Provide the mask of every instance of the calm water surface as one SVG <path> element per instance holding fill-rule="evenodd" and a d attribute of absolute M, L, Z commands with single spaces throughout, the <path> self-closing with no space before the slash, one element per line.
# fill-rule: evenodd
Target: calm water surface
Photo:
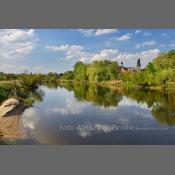
<path fill-rule="evenodd" d="M 18 144 L 175 144 L 175 98 L 173 93 L 162 93 L 153 91 L 133 90 L 114 90 L 107 88 L 94 86 L 72 85 L 65 85 L 61 87 L 50 88 L 43 86 L 40 87 L 40 91 L 42 95 L 42 100 L 36 101 L 33 107 L 26 109 L 20 118 L 21 122 L 20 126 L 23 130 L 24 136 L 23 138 L 15 138 L 15 143 Z"/>

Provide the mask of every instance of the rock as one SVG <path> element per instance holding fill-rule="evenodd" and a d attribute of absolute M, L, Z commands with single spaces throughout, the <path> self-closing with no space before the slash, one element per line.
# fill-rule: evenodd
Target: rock
<path fill-rule="evenodd" d="M 14 109 L 8 112 L 2 117 L 0 117 L 0 140 L 7 139 L 17 140 L 18 139 L 23 139 L 27 136 L 26 133 L 23 123 L 23 112 L 25 111 L 26 107 L 23 103 L 19 103 Z"/>
<path fill-rule="evenodd" d="M 0 109 L 0 117 L 6 116 L 5 115 L 9 112 L 13 110 L 13 109 L 19 105 L 19 100 L 18 100 L 14 98 L 11 98 L 6 100 L 1 104 Z"/>
<path fill-rule="evenodd" d="M 19 139 L 23 139 L 26 137 L 26 133 L 25 129 L 23 125 L 23 119 L 22 117 L 24 112 L 26 108 L 29 108 L 25 104 L 14 98 L 10 98 L 2 103 L 0 106 L 0 140 L 6 139 L 11 139 L 15 140 Z"/>

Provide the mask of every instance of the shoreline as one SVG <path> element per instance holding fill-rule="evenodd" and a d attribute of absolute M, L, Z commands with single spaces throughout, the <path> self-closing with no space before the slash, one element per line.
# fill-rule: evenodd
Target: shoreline
<path fill-rule="evenodd" d="M 123 89 L 121 88 L 131 89 L 135 88 L 139 90 L 139 89 L 152 90 L 159 90 L 157 91 L 166 90 L 171 90 L 169 91 L 175 90 L 175 85 L 171 85 L 170 87 L 170 85 L 148 86 L 132 84 L 128 83 L 128 84 L 123 82 L 120 80 L 105 81 L 97 82 L 82 81 L 72 80 L 58 80 L 58 82 L 59 84 L 64 83 L 72 83 L 86 85 L 95 85 L 99 86 L 108 87 L 114 89 Z"/>

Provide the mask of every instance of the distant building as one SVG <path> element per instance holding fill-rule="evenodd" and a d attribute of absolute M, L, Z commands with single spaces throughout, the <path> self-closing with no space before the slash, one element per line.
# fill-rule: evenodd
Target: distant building
<path fill-rule="evenodd" d="M 123 62 L 121 62 L 120 71 L 123 72 L 129 72 L 127 71 L 133 72 L 137 72 L 143 70 L 142 68 L 141 70 L 141 63 L 139 58 L 137 61 L 137 66 L 135 67 L 125 67 L 123 64 Z"/>

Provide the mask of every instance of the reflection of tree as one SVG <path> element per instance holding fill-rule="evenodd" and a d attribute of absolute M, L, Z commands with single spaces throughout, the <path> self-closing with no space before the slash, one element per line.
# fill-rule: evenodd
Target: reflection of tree
<path fill-rule="evenodd" d="M 93 102 L 97 105 L 107 107 L 114 106 L 116 107 L 121 100 L 121 94 L 116 92 L 111 89 L 104 87 L 102 87 L 94 85 L 86 85 L 75 83 L 70 85 L 70 87 L 68 83 L 65 85 L 61 85 L 67 89 L 75 91 L 74 92 L 75 98 L 79 100 L 84 100 Z"/>
<path fill-rule="evenodd" d="M 165 96 L 163 96 L 163 99 L 157 103 L 154 104 L 153 107 L 152 113 L 155 118 L 161 123 L 166 123 L 171 126 L 175 124 L 175 103 L 174 94 L 168 95 L 168 94 Z"/>
<path fill-rule="evenodd" d="M 96 103 L 95 104 L 106 107 L 115 106 L 119 105 L 118 104 L 121 100 L 122 99 L 121 94 L 115 92 L 111 89 L 97 86 L 89 86 L 87 93 L 86 98 L 88 101 L 92 101 Z"/>
<path fill-rule="evenodd" d="M 152 114 L 156 119 L 158 121 L 161 123 L 165 123 L 169 125 L 174 125 L 175 123 L 175 98 L 173 93 L 169 92 L 169 93 L 162 91 L 163 92 L 158 91 L 148 90 L 141 90 L 141 89 L 137 91 L 131 90 L 125 90 L 123 94 L 129 97 L 138 102 L 146 103 L 148 106 L 152 108 Z"/>
<path fill-rule="evenodd" d="M 33 99 L 40 102 L 44 100 L 43 99 L 44 95 L 45 95 L 43 90 L 39 89 L 36 90 L 31 92 L 31 94 L 30 94 L 32 98 L 35 98 Z"/>
<path fill-rule="evenodd" d="M 45 83 L 44 81 L 42 85 L 46 86 L 51 89 L 57 89 L 58 85 L 58 81 L 46 81 Z"/>
<path fill-rule="evenodd" d="M 39 101 L 43 101 L 44 93 L 39 87 L 38 89 L 38 86 L 34 88 L 31 88 L 27 86 L 21 85 L 14 85 L 8 84 L 4 84 L 0 86 L 0 103 L 7 99 L 12 97 L 21 99 L 22 101 L 28 103 L 26 104 L 32 105 L 36 100 Z M 15 92 L 14 90 L 15 88 Z"/>
<path fill-rule="evenodd" d="M 5 144 L 7 143 L 3 141 L 3 138 L 12 139 L 15 141 L 15 140 L 22 139 L 25 137 L 25 131 L 23 127 L 22 115 L 25 110 L 28 106 L 33 104 L 36 101 L 43 101 L 44 93 L 40 88 L 32 88 L 32 89 L 25 86 L 16 86 L 16 91 L 14 94 L 14 87 L 9 86 L 5 85 L 3 89 L 6 96 L 3 97 L 1 102 L 11 97 L 13 97 L 19 99 L 19 104 L 12 109 L 12 110 L 7 113 L 2 117 L 0 117 L 0 144 Z M 0 109 L 3 111 L 3 108 Z M 8 95 L 6 95 L 7 93 L 8 91 Z M 12 144 L 14 143 L 10 143 L 8 144 Z M 9 106 L 4 106 L 7 107 Z"/>

